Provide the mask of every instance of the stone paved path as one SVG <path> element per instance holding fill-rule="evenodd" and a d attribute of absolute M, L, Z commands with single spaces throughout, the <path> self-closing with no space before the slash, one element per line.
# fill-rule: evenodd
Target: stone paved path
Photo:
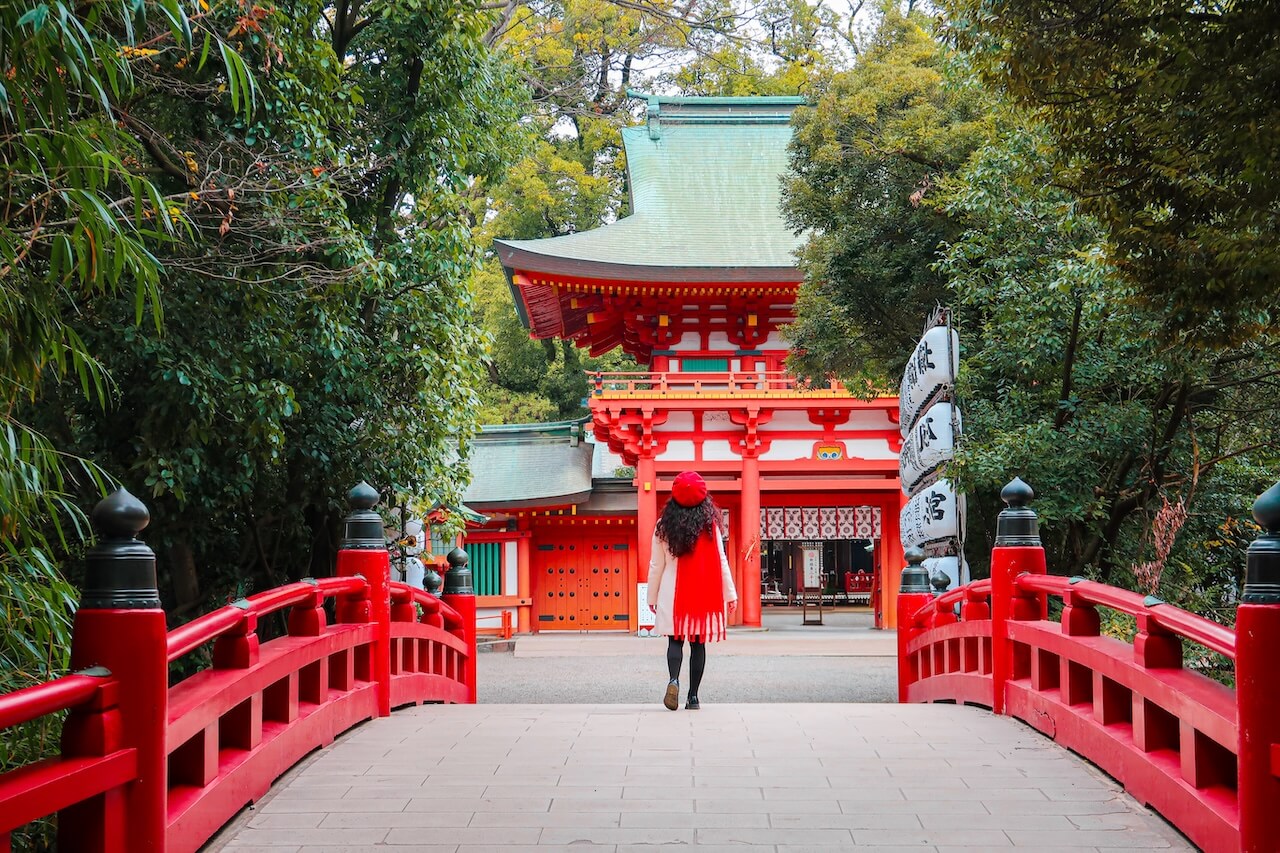
<path fill-rule="evenodd" d="M 517 853 L 527 850 L 653 851 L 656 845 L 689 845 L 710 851 L 935 851 L 1029 850 L 1039 853 L 1140 849 L 1195 850 L 1095 768 L 1016 722 L 968 707 L 835 704 L 707 705 L 699 712 L 668 712 L 656 705 L 513 705 L 429 706 L 398 711 L 392 717 L 363 725 L 297 768 L 262 802 L 211 844 L 210 850 L 330 853 L 387 849 L 425 853 Z"/>

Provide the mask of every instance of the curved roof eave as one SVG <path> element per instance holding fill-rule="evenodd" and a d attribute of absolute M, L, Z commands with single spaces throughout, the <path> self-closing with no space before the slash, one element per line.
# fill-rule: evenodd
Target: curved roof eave
<path fill-rule="evenodd" d="M 801 282 L 803 275 L 797 266 L 747 266 L 737 265 L 675 266 L 664 264 L 643 264 L 621 263 L 579 258 L 569 258 L 535 252 L 517 245 L 517 241 L 494 240 L 500 262 L 507 269 L 583 278 L 602 279 L 613 281 L 666 282 Z"/>

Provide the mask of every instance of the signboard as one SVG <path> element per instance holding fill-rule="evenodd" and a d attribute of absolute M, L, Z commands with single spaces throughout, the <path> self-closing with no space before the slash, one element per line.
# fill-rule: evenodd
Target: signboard
<path fill-rule="evenodd" d="M 805 545 L 803 549 L 803 585 L 806 590 L 811 589 L 822 590 L 822 551 L 821 546 Z"/>
<path fill-rule="evenodd" d="M 959 432 L 960 418 L 958 409 L 950 402 L 940 401 L 929 407 L 909 431 L 903 443 L 899 458 L 901 487 L 905 495 L 911 496 L 930 481 L 941 465 L 953 459 L 956 436 Z"/>
<path fill-rule="evenodd" d="M 900 529 L 903 548 L 920 547 L 962 539 L 963 496 L 958 499 L 950 483 L 944 479 L 940 479 L 913 496 L 902 509 L 900 515 Z"/>
<path fill-rule="evenodd" d="M 959 345 L 958 334 L 948 325 L 934 325 L 925 332 L 908 362 L 900 387 L 900 427 L 902 435 L 906 436 L 922 410 L 933 400 L 953 387 L 959 367 Z"/>
<path fill-rule="evenodd" d="M 638 636 L 652 636 L 654 627 L 656 623 L 656 614 L 649 608 L 648 591 L 648 583 L 638 583 L 636 596 L 638 619 Z"/>

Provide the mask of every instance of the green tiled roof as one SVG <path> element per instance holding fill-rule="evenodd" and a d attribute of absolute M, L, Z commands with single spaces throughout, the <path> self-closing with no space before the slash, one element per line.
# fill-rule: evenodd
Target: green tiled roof
<path fill-rule="evenodd" d="M 470 461 L 472 480 L 462 499 L 469 506 L 483 509 L 491 507 L 514 508 L 526 506 L 576 504 L 588 499 L 592 488 L 592 457 L 594 446 L 585 440 L 584 419 L 547 424 L 484 426 L 474 440 Z"/>
<path fill-rule="evenodd" d="M 632 196 L 633 215 L 589 231 L 547 239 L 496 241 L 500 259 L 506 268 L 572 275 L 658 280 L 798 281 L 794 253 L 802 241 L 783 221 L 779 180 L 787 165 L 786 147 L 791 138 L 790 114 L 804 98 L 650 98 L 647 124 L 622 130 Z"/>

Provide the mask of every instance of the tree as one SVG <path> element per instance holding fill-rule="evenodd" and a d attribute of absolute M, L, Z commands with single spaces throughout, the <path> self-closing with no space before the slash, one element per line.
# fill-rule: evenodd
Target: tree
<path fill-rule="evenodd" d="M 301 0 L 269 7 L 216 3 L 205 16 L 247 59 L 256 81 L 251 117 L 219 100 L 224 81 L 199 64 L 199 50 L 168 49 L 146 56 L 133 97 L 122 112 L 140 163 L 166 195 L 184 198 L 187 239 L 156 250 L 167 328 L 133 327 L 128 301 L 107 295 L 82 309 L 77 324 L 117 384 L 111 411 L 104 416 L 49 381 L 30 412 L 63 447 L 75 448 L 113 471 L 150 503 L 167 604 L 176 616 L 193 615 L 211 601 L 297 576 L 329 573 L 343 495 L 352 483 L 367 477 L 396 501 L 408 495 L 443 504 L 456 500 L 465 484 L 466 442 L 474 427 L 481 338 L 471 322 L 467 281 L 477 256 L 466 205 L 469 185 L 506 167 L 520 140 L 514 130 L 520 95 L 510 68 L 482 44 L 487 19 L 480 8 L 414 0 L 323 5 Z"/>
<path fill-rule="evenodd" d="M 1164 315 L 1163 327 L 1171 340 L 1216 345 L 1243 340 L 1275 323 L 1275 283 L 1280 270 L 1280 107 L 1274 94 L 1280 86 L 1280 36 L 1272 3 L 1202 3 L 1131 0 L 1102 4 L 947 1 L 948 35 L 969 54 L 983 78 L 1043 121 L 1053 141 L 1054 180 L 1080 198 L 1081 209 L 1109 227 L 1111 255 L 1133 289 L 1132 302 Z"/>
<path fill-rule="evenodd" d="M 82 334 L 77 315 L 100 298 L 119 298 L 127 307 L 125 323 L 160 322 L 159 289 L 160 265 L 154 253 L 186 233 L 181 200 L 166 195 L 136 158 L 142 147 L 125 127 L 123 105 L 137 92 L 136 65 L 165 48 L 188 49 L 203 42 L 211 73 L 223 74 L 234 109 L 246 104 L 253 85 L 242 60 L 197 11 L 173 1 L 140 3 L 103 2 L 75 8 L 60 2 L 4 5 L 0 10 L 0 189 L 5 200 L 0 229 L 0 505 L 0 693 L 43 681 L 65 668 L 75 595 L 57 565 L 61 556 L 78 548 L 89 535 L 80 499 L 104 494 L 109 475 L 50 439 L 29 416 L 44 386 L 60 382 L 86 406 L 100 411 L 111 390 L 111 378 Z M 0 770 L 30 761 L 56 747 L 55 720 L 45 718 L 6 734 Z M 14 835 L 16 848 L 47 843 L 47 826 Z"/>
<path fill-rule="evenodd" d="M 970 87 L 949 85 L 944 78 L 945 58 L 917 15 L 907 16 L 890 7 L 854 69 L 836 76 L 813 107 L 796 112 L 789 176 L 784 180 L 784 208 L 790 225 L 811 235 L 799 256 L 805 278 L 798 296 L 796 321 L 784 332 L 793 345 L 792 368 L 803 374 L 838 373 L 862 386 L 869 382 L 878 387 L 900 371 L 919 334 L 924 312 L 946 297 L 945 278 L 932 266 L 938 246 L 956 233 L 957 225 L 928 199 L 939 178 L 960 167 L 979 142 L 987 125 L 981 94 Z"/>
<path fill-rule="evenodd" d="M 1265 401 L 1280 379 L 1280 338 L 1270 334 L 1221 352 L 1158 347 L 1163 318 L 1156 312 L 1125 308 L 1132 290 L 1108 257 L 1106 227 L 1081 211 L 1073 196 L 1051 186 L 1051 136 L 1017 109 L 1002 111 L 999 129 L 962 170 L 943 182 L 943 208 L 965 227 L 941 252 L 936 268 L 946 277 L 964 346 L 959 390 L 966 428 L 960 454 L 948 473 L 970 496 L 970 558 L 982 565 L 990 549 L 1000 486 L 1016 473 L 1034 485 L 1051 567 L 1062 574 L 1085 574 L 1209 609 L 1223 606 L 1235 587 L 1238 560 L 1224 573 L 1222 561 L 1179 532 L 1185 523 L 1202 532 L 1241 512 L 1267 484 L 1256 465 L 1278 453 L 1275 408 Z M 1162 587 L 1161 572 L 1172 565 L 1181 569 Z"/>
<path fill-rule="evenodd" d="M 921 320 L 938 301 L 953 306 L 963 345 L 959 394 L 965 434 L 949 476 L 969 495 L 969 559 L 981 573 L 989 552 L 1000 487 L 1016 473 L 1034 485 L 1051 569 L 1164 593 L 1208 612 L 1222 605 L 1234 575 L 1224 554 L 1235 534 L 1215 536 L 1216 546 L 1203 549 L 1179 532 L 1220 525 L 1223 507 L 1245 507 L 1265 484 L 1256 474 L 1277 456 L 1274 396 L 1280 340 L 1272 333 L 1220 351 L 1159 347 L 1164 318 L 1158 311 L 1133 307 L 1133 285 L 1113 261 L 1111 230 L 1053 182 L 1056 139 L 1047 127 L 995 93 L 976 91 L 963 57 L 941 49 L 909 18 L 888 14 L 858 68 L 836 81 L 811 112 L 800 114 L 787 195 L 792 223 L 811 232 L 800 260 L 806 276 L 791 336 L 803 349 L 797 360 L 804 371 L 867 380 L 873 388 L 893 387 L 919 334 Z"/>

